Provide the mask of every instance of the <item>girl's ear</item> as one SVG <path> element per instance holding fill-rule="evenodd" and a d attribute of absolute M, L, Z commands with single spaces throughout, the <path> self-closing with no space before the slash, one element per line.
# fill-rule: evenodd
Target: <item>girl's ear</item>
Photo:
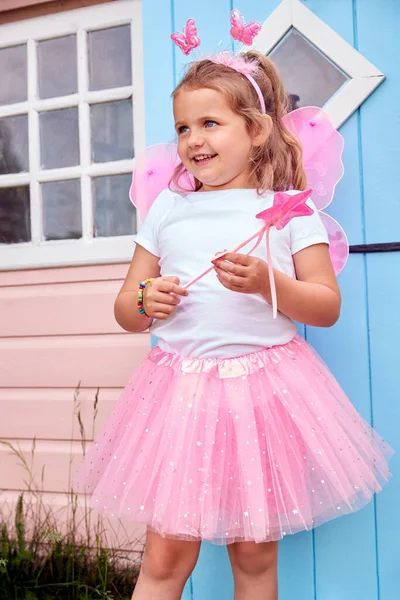
<path fill-rule="evenodd" d="M 267 141 L 271 134 L 273 125 L 271 117 L 265 114 L 261 116 L 259 121 L 255 127 L 256 130 L 252 136 L 253 140 L 253 145 L 257 147 L 262 146 Z"/>

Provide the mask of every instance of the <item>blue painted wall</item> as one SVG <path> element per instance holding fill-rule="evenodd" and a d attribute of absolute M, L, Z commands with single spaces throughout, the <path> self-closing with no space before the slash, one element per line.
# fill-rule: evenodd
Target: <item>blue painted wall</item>
<path fill-rule="evenodd" d="M 330 212 L 345 228 L 351 244 L 400 241 L 400 198 L 397 181 L 399 171 L 400 103 L 400 1 L 396 0 L 307 0 L 303 3 L 386 74 L 387 79 L 340 130 L 345 138 L 345 175 L 340 183 Z M 400 253 L 352 256 L 340 279 L 343 301 L 342 315 L 338 324 L 330 330 L 307 328 L 303 333 L 323 357 L 361 414 L 398 450 L 400 438 L 399 346 L 400 330 L 397 307 L 400 303 Z M 359 513 L 332 522 L 309 533 L 299 534 L 284 540 L 280 546 L 280 600 L 399 600 L 400 486 L 400 453 L 392 461 L 393 478 L 382 495 Z M 232 0 L 144 0 L 146 131 L 148 144 L 174 139 L 170 94 L 188 60 L 170 42 L 169 33 L 181 28 L 189 17 L 196 19 L 202 40 L 202 52 L 230 48 L 229 19 Z M 200 560 L 184 592 L 183 600 L 233 600 L 233 587 L 225 548 L 203 544 Z M 248 20 L 264 21 L 278 4 L 280 0 L 236 0 L 234 4 Z"/>

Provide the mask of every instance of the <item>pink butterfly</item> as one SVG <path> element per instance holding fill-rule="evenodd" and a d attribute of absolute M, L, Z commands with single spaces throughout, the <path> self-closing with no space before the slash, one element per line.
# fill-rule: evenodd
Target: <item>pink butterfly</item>
<path fill-rule="evenodd" d="M 258 34 L 262 27 L 259 22 L 252 22 L 245 24 L 244 20 L 239 11 L 235 9 L 231 13 L 231 20 L 230 18 L 231 25 L 230 34 L 232 38 L 246 45 L 252 45 L 254 37 Z"/>
<path fill-rule="evenodd" d="M 190 19 L 186 22 L 185 26 L 181 32 L 171 34 L 171 38 L 174 42 L 181 50 L 185 55 L 189 55 L 191 51 L 200 45 L 201 41 L 197 34 L 197 28 L 194 19 Z"/>

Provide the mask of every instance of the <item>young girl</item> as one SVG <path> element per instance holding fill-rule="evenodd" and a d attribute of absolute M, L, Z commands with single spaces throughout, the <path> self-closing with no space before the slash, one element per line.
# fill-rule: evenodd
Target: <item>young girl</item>
<path fill-rule="evenodd" d="M 106 427 L 85 460 L 81 480 L 97 507 L 147 524 L 147 541 L 141 573 L 133 596 L 134 600 L 178 600 L 198 557 L 201 539 L 227 545 L 235 583 L 235 600 L 277 600 L 277 541 L 285 535 L 311 528 L 366 504 L 389 476 L 385 455 L 390 449 L 360 417 L 314 351 L 296 333 L 295 321 L 324 328 L 333 325 L 339 317 L 341 300 L 329 254 L 327 233 L 318 213 L 292 219 L 282 230 L 271 230 L 271 248 L 279 311 L 273 319 L 265 244 L 261 244 L 252 255 L 229 253 L 213 260 L 216 269 L 187 290 L 185 286 L 217 252 L 231 248 L 260 228 L 255 215 L 271 206 L 275 191 L 306 189 L 300 146 L 282 123 L 287 99 L 275 68 L 265 56 L 250 51 L 230 64 L 212 57 L 193 64 L 172 95 L 180 165 L 175 174 L 175 183 L 185 170 L 194 177 L 195 191 L 189 193 L 164 190 L 154 202 L 137 236 L 133 261 L 115 304 L 116 321 L 127 331 L 140 332 L 150 329 L 159 343 L 135 372 Z M 252 69 L 251 78 L 236 69 L 239 63 Z M 138 287 L 143 291 L 138 311 Z"/>

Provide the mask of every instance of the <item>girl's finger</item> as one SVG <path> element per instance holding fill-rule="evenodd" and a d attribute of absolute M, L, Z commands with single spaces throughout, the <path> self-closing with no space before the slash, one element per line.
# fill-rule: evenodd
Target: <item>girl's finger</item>
<path fill-rule="evenodd" d="M 153 313 L 155 318 L 163 319 L 164 318 L 165 319 L 171 315 L 172 313 L 176 311 L 176 306 L 167 305 L 165 304 L 161 304 L 157 303 L 157 305 L 151 308 L 149 306 L 149 311 Z M 158 315 L 163 315 L 161 316 L 156 316 Z"/>
<path fill-rule="evenodd" d="M 249 266 L 254 258 L 250 256 L 245 254 L 235 253 L 228 253 L 223 256 L 225 261 L 228 261 L 237 265 L 248 266 Z"/>
<path fill-rule="evenodd" d="M 155 294 L 150 298 L 147 300 L 158 304 L 169 305 L 176 305 L 180 303 L 180 298 L 174 295 L 168 294 L 167 293 L 158 291 L 158 292 L 153 293 Z"/>
<path fill-rule="evenodd" d="M 234 264 L 229 262 L 224 259 L 225 260 L 219 260 L 215 263 L 215 267 L 221 269 L 221 270 L 241 277 L 245 277 L 247 273 L 248 267 L 242 266 L 243 265 Z"/>
<path fill-rule="evenodd" d="M 155 314 L 154 312 L 153 318 L 160 320 L 165 320 L 169 318 L 170 314 L 162 312 L 156 312 Z"/>
<path fill-rule="evenodd" d="M 160 291 L 166 293 L 172 293 L 183 296 L 187 296 L 188 295 L 188 291 L 184 288 L 183 287 L 176 284 L 176 283 L 166 279 L 160 279 L 160 280 L 157 285 L 158 291 Z"/>
<path fill-rule="evenodd" d="M 246 286 L 247 280 L 243 277 L 242 277 L 227 273 L 220 269 L 216 267 L 215 269 L 217 274 L 217 276 L 221 283 L 226 287 L 230 288 L 233 286 L 237 288 L 242 289 Z"/>

